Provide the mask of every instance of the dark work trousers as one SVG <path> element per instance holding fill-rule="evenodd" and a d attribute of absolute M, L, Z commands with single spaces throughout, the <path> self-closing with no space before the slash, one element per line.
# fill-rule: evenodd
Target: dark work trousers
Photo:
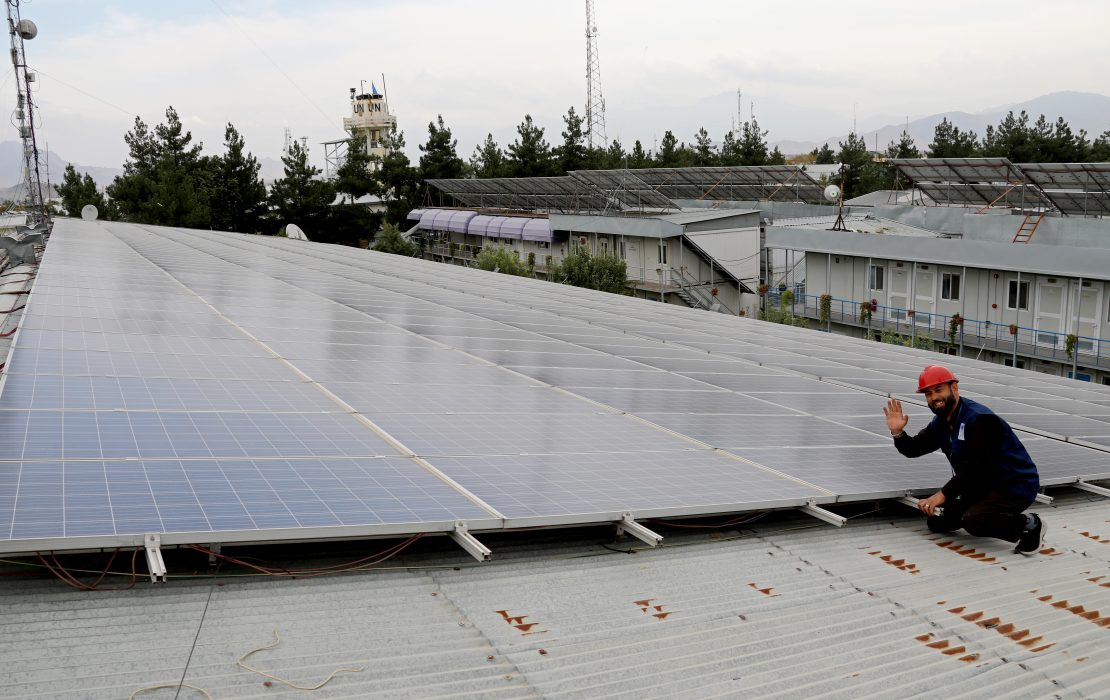
<path fill-rule="evenodd" d="M 981 537 L 991 537 L 1010 542 L 1017 542 L 1025 531 L 1026 517 L 1022 512 L 1031 505 L 1032 501 L 1006 491 L 995 490 L 978 497 L 961 496 L 948 500 L 943 504 L 944 514 L 940 516 L 931 516 L 927 518 L 927 525 L 933 533 L 947 533 L 963 528 L 970 535 Z"/>

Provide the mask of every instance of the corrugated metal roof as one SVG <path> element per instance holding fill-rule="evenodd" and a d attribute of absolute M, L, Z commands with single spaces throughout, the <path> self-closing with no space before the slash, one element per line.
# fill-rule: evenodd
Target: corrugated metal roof
<path fill-rule="evenodd" d="M 167 551 L 171 582 L 116 592 L 75 592 L 52 580 L 0 579 L 0 662 L 5 670 L 2 697 L 119 698 L 150 684 L 183 680 L 221 698 L 300 694 L 236 666 L 236 658 L 281 636 L 281 644 L 248 659 L 255 668 L 311 686 L 342 666 L 365 670 L 340 674 L 313 695 L 325 697 L 627 697 L 1097 697 L 1110 685 L 1110 512 L 1105 499 L 1062 490 L 1053 506 L 1034 506 L 1049 521 L 1051 553 L 1025 559 L 999 541 L 931 535 L 910 509 L 895 505 L 839 529 L 808 519 L 780 518 L 737 531 L 669 530 L 665 546 L 649 551 L 622 542 L 607 548 L 598 529 L 546 533 L 541 539 L 499 536 L 494 564 L 475 565 L 446 541 L 389 564 L 399 568 L 315 579 L 222 578 L 217 580 L 172 578 L 182 554 Z M 172 697 L 172 689 L 140 697 Z M 180 697 L 199 697 L 187 688 Z"/>

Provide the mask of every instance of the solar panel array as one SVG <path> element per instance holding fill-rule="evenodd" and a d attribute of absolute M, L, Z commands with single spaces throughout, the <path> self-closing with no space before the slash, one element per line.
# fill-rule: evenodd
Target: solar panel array
<path fill-rule="evenodd" d="M 1110 212 L 1110 163 L 1031 163 L 1015 164 L 1004 158 L 924 158 L 920 159 L 892 159 L 892 163 L 920 189 L 937 203 L 967 206 L 1005 206 L 1035 209 L 1054 209 L 1066 215 L 1103 216 Z"/>
<path fill-rule="evenodd" d="M 639 518 L 734 512 L 893 496 L 934 489 L 946 480 L 949 467 L 939 454 L 908 461 L 893 451 L 881 415 L 884 394 L 911 392 L 920 366 L 936 358 L 926 353 L 531 280 L 351 249 L 239 235 L 60 219 L 44 257 L 0 390 L 0 552 L 136 545 L 145 533 L 162 533 L 163 544 L 259 541 L 449 531 L 462 520 L 473 530 L 618 520 L 627 511 Z M 993 406 L 1022 432 L 1047 485 L 1110 477 L 1110 390 L 952 357 L 965 394 Z M 921 427 L 930 415 L 917 402 L 910 428 Z"/>
<path fill-rule="evenodd" d="M 575 171 L 564 177 L 431 179 L 426 182 L 467 207 L 553 211 L 567 213 L 680 209 L 675 199 L 709 200 L 765 200 L 825 203 L 822 187 L 799 166 L 790 165 L 624 169 Z"/>

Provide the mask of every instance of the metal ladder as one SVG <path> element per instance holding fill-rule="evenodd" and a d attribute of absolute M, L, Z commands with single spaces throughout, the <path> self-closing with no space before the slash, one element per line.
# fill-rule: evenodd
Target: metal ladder
<path fill-rule="evenodd" d="M 1045 211 L 1035 212 L 1026 215 L 1022 223 L 1013 239 L 1012 243 L 1028 243 L 1032 238 L 1037 227 L 1045 215 Z"/>

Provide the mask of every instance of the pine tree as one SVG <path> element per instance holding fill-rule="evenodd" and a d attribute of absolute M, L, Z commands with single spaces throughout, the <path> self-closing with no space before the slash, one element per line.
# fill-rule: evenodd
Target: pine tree
<path fill-rule="evenodd" d="M 585 134 L 583 130 L 584 119 L 577 114 L 572 105 L 564 117 L 565 129 L 561 134 L 564 143 L 554 149 L 554 155 L 558 163 L 558 169 L 561 174 L 579 170 L 591 169 L 595 164 L 586 143 Z"/>
<path fill-rule="evenodd" d="M 554 174 L 554 165 L 551 147 L 544 138 L 544 129 L 534 124 L 531 115 L 526 115 L 524 121 L 517 127 L 518 139 L 508 146 L 508 167 L 509 175 L 513 177 L 525 177 L 548 176 Z"/>
<path fill-rule="evenodd" d="M 980 154 L 980 146 L 978 137 L 974 131 L 962 131 L 944 117 L 941 123 L 936 126 L 934 132 L 934 141 L 928 145 L 928 156 L 934 158 L 963 158 L 974 157 Z"/>
<path fill-rule="evenodd" d="M 738 146 L 738 154 L 741 165 L 764 165 L 768 163 L 769 150 L 765 139 L 767 131 L 761 130 L 757 121 L 753 116 L 742 125 L 741 136 Z"/>
<path fill-rule="evenodd" d="M 1088 156 L 1092 162 L 1106 162 L 1110 161 L 1110 128 L 1095 139 L 1091 146 Z"/>
<path fill-rule="evenodd" d="M 595 165 L 603 169 L 618 169 L 627 167 L 628 155 L 624 150 L 622 145 L 619 139 L 613 139 L 608 148 L 602 151 L 602 160 Z"/>
<path fill-rule="evenodd" d="M 429 136 L 427 142 L 419 147 L 422 154 L 419 160 L 419 175 L 421 179 L 455 179 L 463 176 L 466 165 L 458 155 L 456 150 L 457 142 L 452 136 L 452 131 L 445 125 L 442 115 L 438 115 L 436 122 L 429 122 L 428 127 Z"/>
<path fill-rule="evenodd" d="M 848 199 L 881 189 L 889 184 L 884 167 L 875 162 L 862 137 L 853 132 L 848 135 L 847 141 L 839 143 L 838 161 L 844 165 L 844 198 Z"/>
<path fill-rule="evenodd" d="M 681 156 L 679 152 L 678 142 L 672 131 L 667 130 L 664 135 L 660 143 L 659 151 L 656 158 L 656 164 L 660 167 L 676 167 L 680 165 Z"/>
<path fill-rule="evenodd" d="M 211 224 L 214 229 L 246 233 L 261 233 L 262 221 L 266 213 L 266 188 L 259 176 L 260 166 L 256 158 L 245 150 L 245 141 L 232 124 L 228 123 L 225 129 L 225 154 L 214 163 L 214 175 L 209 200 Z"/>
<path fill-rule="evenodd" d="M 493 138 L 491 134 L 487 134 L 485 141 L 477 147 L 470 159 L 471 170 L 476 178 L 490 178 L 501 177 L 506 174 L 506 159 L 504 153 Z"/>
<path fill-rule="evenodd" d="M 814 164 L 832 164 L 836 163 L 836 152 L 833 151 L 827 143 L 824 143 L 820 148 L 813 151 L 814 159 Z"/>
<path fill-rule="evenodd" d="M 412 166 L 410 160 L 404 152 L 405 141 L 403 132 L 397 131 L 383 137 L 383 143 L 386 153 L 381 159 L 381 165 L 375 173 L 376 191 L 386 204 L 385 220 L 390 223 L 399 227 L 405 222 L 407 214 L 419 204 L 421 192 L 417 169 Z"/>
<path fill-rule="evenodd" d="M 284 167 L 284 177 L 273 182 L 270 189 L 269 201 L 279 225 L 284 226 L 291 222 L 302 228 L 310 239 L 319 240 L 327 232 L 329 208 L 335 197 L 335 191 L 332 184 L 317 177 L 321 172 L 308 162 L 308 150 L 295 140 L 286 154 L 281 157 Z"/>
<path fill-rule="evenodd" d="M 367 141 L 364 135 L 357 133 L 348 140 L 346 154 L 341 165 L 337 168 L 334 183 L 336 191 L 343 196 L 346 202 L 353 204 L 355 200 L 374 191 L 376 184 L 371 169 L 373 160 L 367 150 Z"/>
<path fill-rule="evenodd" d="M 716 148 L 706 129 L 701 126 L 695 136 L 694 157 L 694 164 L 698 166 L 712 166 L 717 164 L 718 156 Z"/>
<path fill-rule="evenodd" d="M 891 141 L 886 150 L 886 156 L 889 158 L 920 158 L 921 155 L 912 137 L 904 130 L 901 134 L 898 141 Z"/>
<path fill-rule="evenodd" d="M 115 178 L 107 190 L 124 220 L 149 224 L 190 227 L 205 227 L 209 225 L 208 195 L 212 178 L 212 162 L 201 158 L 201 145 L 191 146 L 192 137 L 190 132 L 185 131 L 173 106 L 166 110 L 167 123 L 156 126 L 152 134 L 140 117 L 136 117 L 134 130 L 124 136 L 129 148 L 130 160 L 125 163 L 123 174 Z"/>
<path fill-rule="evenodd" d="M 90 204 L 96 207 L 98 211 L 98 218 L 105 219 L 110 218 L 111 214 L 103 196 L 98 190 L 95 182 L 87 172 L 82 176 L 78 175 L 72 164 L 67 164 L 64 173 L 62 183 L 55 188 L 61 199 L 61 205 L 68 215 L 74 217 L 80 216 L 83 207 Z"/>
<path fill-rule="evenodd" d="M 651 154 L 646 152 L 639 140 L 636 140 L 632 150 L 628 158 L 628 167 L 635 169 L 650 167 L 652 159 Z"/>
<path fill-rule="evenodd" d="M 719 156 L 719 164 L 726 166 L 734 166 L 741 165 L 741 160 L 739 150 L 739 144 L 735 136 L 734 130 L 728 130 L 723 138 Z"/>

